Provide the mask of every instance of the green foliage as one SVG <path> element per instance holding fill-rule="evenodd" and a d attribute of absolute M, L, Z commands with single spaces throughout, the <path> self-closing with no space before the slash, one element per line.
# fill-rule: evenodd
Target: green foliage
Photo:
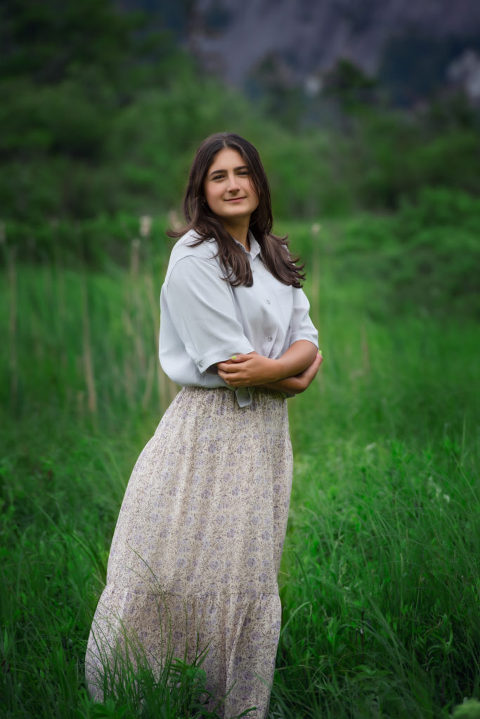
<path fill-rule="evenodd" d="M 475 475 L 464 468 L 462 484 L 453 485 L 449 479 L 452 469 L 449 442 L 442 453 L 440 442 L 431 458 L 432 478 L 425 453 L 410 450 L 400 441 L 386 441 L 377 435 L 375 440 L 361 448 L 352 440 L 321 441 L 317 456 L 310 455 L 296 475 L 297 504 L 291 518 L 290 566 L 284 585 L 284 601 L 287 607 L 281 647 L 290 667 L 280 675 L 279 694 L 295 692 L 297 706 L 304 706 L 303 716 L 315 716 L 311 706 L 321 706 L 326 716 L 340 715 L 345 702 L 355 709 L 355 717 L 383 716 L 404 718 L 407 714 L 421 719 L 437 716 L 432 688 L 444 705 L 466 678 L 475 685 L 479 662 L 474 648 L 480 637 L 465 628 L 465 609 L 472 606 L 476 589 L 464 580 L 464 567 L 471 566 L 472 577 L 479 569 L 472 565 L 472 549 L 478 529 L 478 513 L 469 514 L 467 497 L 474 495 L 476 507 L 479 499 Z M 457 564 L 445 570 L 444 557 L 454 547 Z M 320 471 L 324 480 L 320 483 L 313 481 Z M 467 654 L 472 662 L 469 666 L 462 663 Z"/>
<path fill-rule="evenodd" d="M 453 191 L 440 187 L 438 188 L 426 188 L 420 193 L 416 202 L 403 202 L 399 216 L 399 236 L 402 241 L 408 241 L 408 238 L 428 227 L 445 227 L 462 229 L 472 233 L 480 234 L 480 200 L 460 191 Z"/>
<path fill-rule="evenodd" d="M 121 59 L 133 25 L 131 19 L 114 12 L 109 0 L 85 0 L 80 5 L 72 0 L 47 0 L 41 3 L 32 3 L 27 0 L 15 0 L 2 8 L 2 19 L 0 35 L 3 49 L 0 67 L 2 76 L 18 76 L 29 74 L 42 83 L 55 83 L 67 75 L 73 66 L 94 66 L 110 73 L 116 70 Z"/>
<path fill-rule="evenodd" d="M 431 108 L 417 114 L 394 112 L 381 105 L 373 82 L 345 60 L 329 76 L 321 99 L 310 103 L 300 90 L 283 86 L 278 58 L 272 57 L 251 81 L 256 83 L 251 102 L 202 74 L 155 17 L 154 24 L 139 14 L 117 12 L 109 0 L 83 2 L 47 0 L 41 4 L 18 0 L 1 9 L 0 38 L 4 51 L 0 60 L 2 105 L 0 109 L 0 192 L 1 220 L 24 225 L 23 236 L 31 235 L 32 227 L 46 238 L 49 224 L 59 221 L 82 221 L 102 214 L 160 214 L 179 207 L 193 150 L 206 135 L 227 128 L 249 137 L 260 149 L 271 179 L 275 211 L 280 217 L 334 217 L 358 209 L 395 210 L 405 198 L 414 199 L 425 185 L 447 187 L 477 193 L 480 189 L 476 159 L 479 147 L 478 116 L 461 97 L 436 99 Z M 179 18 L 187 6 L 178 7 Z M 171 22 L 175 12 L 167 9 Z"/>
<path fill-rule="evenodd" d="M 318 218 L 325 215 L 338 215 L 352 208 L 352 200 L 347 182 L 342 176 L 341 167 L 333 168 L 329 158 L 332 153 L 331 138 L 325 133 L 311 132 L 300 138 L 278 136 L 278 141 L 267 143 L 262 154 L 270 178 L 275 216 L 285 218 L 298 216 Z"/>
<path fill-rule="evenodd" d="M 414 199 L 420 190 L 426 186 L 442 186 L 446 188 L 459 189 L 477 193 L 480 189 L 479 175 L 475 168 L 475 159 L 480 148 L 480 137 L 476 126 L 469 127 L 453 126 L 445 130 L 436 131 L 429 127 L 429 118 L 418 118 L 385 111 L 375 113 L 369 110 L 359 114 L 355 119 L 350 170 L 351 181 L 356 189 L 362 206 L 373 209 L 396 209 L 404 198 Z"/>
<path fill-rule="evenodd" d="M 82 221 L 53 220 L 47 223 L 29 224 L 12 220 L 6 222 L 3 228 L 6 239 L 4 253 L 4 260 L 12 254 L 29 262 L 52 262 L 75 267 L 87 266 L 96 269 L 104 269 L 113 265 L 129 267 L 137 253 L 142 260 L 154 253 L 156 258 L 163 261 L 171 245 L 165 234 L 168 224 L 165 217 L 154 218 L 123 213 L 111 215 L 102 214 Z M 143 236 L 142 224 L 146 220 L 149 230 Z"/>
<path fill-rule="evenodd" d="M 113 672 L 107 667 L 103 702 L 94 705 L 92 714 L 96 717 L 139 717 L 143 719 L 155 719 L 159 717 L 163 719 L 219 719 L 221 700 L 216 700 L 214 709 L 210 710 L 205 706 L 211 695 L 206 686 L 206 673 L 202 666 L 206 653 L 200 653 L 191 665 L 180 659 L 170 656 L 158 672 L 154 672 L 141 648 L 128 641 L 128 658 L 122 661 L 118 658 Z M 234 719 L 250 714 L 247 710 Z"/>
<path fill-rule="evenodd" d="M 334 252 L 342 257 L 342 272 L 355 272 L 375 282 L 378 291 L 371 295 L 370 311 L 377 316 L 413 312 L 420 315 L 445 317 L 451 315 L 458 317 L 480 317 L 479 285 L 480 247 L 478 240 L 480 229 L 480 200 L 463 192 L 440 188 L 424 188 L 414 200 L 404 200 L 398 212 L 389 216 L 357 215 L 343 223 L 336 223 L 324 240 L 327 251 Z"/>
<path fill-rule="evenodd" d="M 18 0 L 3 10 L 4 20 L 1 31 L 3 43 L 1 92 L 4 99 L 0 113 L 0 155 L 6 168 L 0 179 L 0 200 L 3 218 L 36 223 L 45 219 L 90 217 L 103 212 L 124 210 L 124 199 L 131 189 L 123 176 L 128 173 L 128 165 L 118 176 L 118 163 L 112 160 L 110 138 L 120 157 L 127 149 L 122 143 L 122 134 L 115 138 L 116 126 L 122 127 L 123 110 L 141 99 L 143 91 L 154 88 L 160 101 L 164 94 L 170 98 L 155 110 L 170 117 L 175 106 L 177 85 L 188 76 L 190 88 L 195 85 L 193 65 L 164 32 L 149 29 L 142 16 L 117 13 L 109 1 L 79 3 L 50 0 L 37 6 L 23 0 Z M 150 169 L 149 200 L 158 189 L 151 180 L 157 169 L 154 162 Z M 138 115 L 132 119 L 138 122 L 137 135 L 141 135 L 144 119 L 140 102 Z M 157 153 L 172 139 L 161 133 Z M 156 111 L 146 120 L 153 128 L 160 118 Z M 169 207 L 167 196 L 161 207 Z M 184 98 L 187 104 L 189 95 L 187 89 Z M 165 165 L 169 165 L 168 152 Z"/>

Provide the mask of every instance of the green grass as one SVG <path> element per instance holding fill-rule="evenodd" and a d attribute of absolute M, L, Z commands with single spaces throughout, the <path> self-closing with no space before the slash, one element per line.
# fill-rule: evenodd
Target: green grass
<path fill-rule="evenodd" d="M 274 718 L 394 719 L 447 717 L 466 696 L 480 698 L 480 484 L 478 474 L 480 365 L 478 361 L 479 331 L 474 321 L 372 310 L 385 296 L 382 278 L 365 280 L 358 261 L 350 274 L 342 251 L 328 250 L 307 259 L 312 313 L 318 323 L 325 360 L 320 376 L 306 394 L 290 401 L 291 431 L 296 461 L 291 511 L 280 581 L 284 615 L 270 715 Z M 162 276 L 158 264 L 94 275 L 53 267 L 25 267 L 11 263 L 1 279 L 0 318 L 8 351 L 0 356 L 2 407 L 2 457 L 0 467 L 1 603 L 0 714 L 5 718 L 183 717 L 200 715 L 194 705 L 202 686 L 202 670 L 178 666 L 173 690 L 167 676 L 161 690 L 145 675 L 143 704 L 131 689 L 99 706 L 90 701 L 83 682 L 83 660 L 89 627 L 105 574 L 110 539 L 130 470 L 175 391 L 157 364 L 158 298 Z M 321 248 L 330 245 L 324 236 L 316 240 Z"/>

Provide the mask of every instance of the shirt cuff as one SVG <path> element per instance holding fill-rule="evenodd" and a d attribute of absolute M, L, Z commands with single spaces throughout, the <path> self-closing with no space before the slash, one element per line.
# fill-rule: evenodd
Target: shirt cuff
<path fill-rule="evenodd" d="M 195 360 L 196 367 L 201 374 L 205 373 L 211 365 L 227 360 L 236 354 L 247 354 L 253 352 L 254 348 L 246 341 L 240 341 L 233 346 L 217 347 L 210 352 L 203 355 Z"/>
<path fill-rule="evenodd" d="M 290 347 L 294 342 L 301 340 L 305 340 L 311 342 L 318 350 L 318 333 L 296 332 L 290 336 L 289 343 Z"/>

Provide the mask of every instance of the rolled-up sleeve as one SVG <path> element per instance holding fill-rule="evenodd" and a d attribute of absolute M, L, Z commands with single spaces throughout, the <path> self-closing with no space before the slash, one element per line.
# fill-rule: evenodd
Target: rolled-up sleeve
<path fill-rule="evenodd" d="M 289 331 L 289 345 L 299 340 L 308 340 L 318 347 L 318 333 L 310 318 L 309 313 L 310 307 L 309 302 L 304 292 L 301 288 L 293 288 L 293 307 Z"/>
<path fill-rule="evenodd" d="M 169 311 L 173 324 L 189 355 L 200 373 L 204 373 L 211 365 L 227 359 L 237 353 L 251 353 L 254 349 L 246 337 L 236 315 L 232 291 L 228 282 L 221 278 L 219 265 L 211 260 L 190 256 L 186 256 L 176 262 L 165 284 L 165 293 Z"/>

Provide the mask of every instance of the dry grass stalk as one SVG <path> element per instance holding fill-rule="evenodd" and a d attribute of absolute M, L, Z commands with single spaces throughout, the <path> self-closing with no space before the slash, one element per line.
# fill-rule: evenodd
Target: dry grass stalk
<path fill-rule="evenodd" d="M 132 360 L 132 353 L 128 351 L 124 354 L 123 369 L 123 384 L 126 397 L 130 406 L 134 404 L 135 398 L 134 384 L 136 380 L 136 374 L 132 370 L 131 364 Z M 135 333 L 132 321 L 127 309 L 124 308 L 122 312 L 122 325 L 124 328 L 126 338 L 130 338 L 135 343 Z"/>
<path fill-rule="evenodd" d="M 139 219 L 139 233 L 142 238 L 149 238 L 151 233 L 153 221 L 152 217 L 149 215 L 142 215 Z"/>
<path fill-rule="evenodd" d="M 314 223 L 311 228 L 312 236 L 312 265 L 310 274 L 311 278 L 311 312 L 312 320 L 318 329 L 319 319 L 320 285 L 319 238 L 321 227 L 318 223 Z"/>
<path fill-rule="evenodd" d="M 56 263 L 54 270 L 54 277 L 56 285 L 55 302 L 55 306 L 58 313 L 59 328 L 62 337 L 64 337 L 67 323 L 67 315 L 66 311 L 67 305 L 67 299 L 65 289 L 65 271 Z M 67 348 L 64 342 L 62 342 L 61 353 L 61 364 L 63 371 L 66 371 L 68 362 L 67 357 Z M 67 393 L 69 388 L 67 386 Z"/>
<path fill-rule="evenodd" d="M 77 408 L 77 413 L 79 418 L 83 418 L 84 414 L 84 407 L 85 403 L 84 402 L 85 395 L 84 391 L 80 390 L 76 392 Z"/>
<path fill-rule="evenodd" d="M 130 266 L 130 272 L 133 277 L 137 277 L 139 272 L 140 266 L 140 248 L 141 244 L 139 238 L 134 238 L 131 243 Z"/>
<path fill-rule="evenodd" d="M 370 356 L 368 339 L 366 330 L 364 322 L 362 325 L 362 340 L 361 344 L 362 350 L 362 366 L 363 374 L 368 374 L 371 370 Z"/>
<path fill-rule="evenodd" d="M 165 375 L 158 360 L 156 363 L 157 384 L 160 406 L 163 412 L 169 403 L 176 395 L 177 391 L 176 385 Z M 158 356 L 159 332 L 159 304 L 155 294 L 153 278 L 151 274 L 146 274 L 144 278 L 151 314 L 153 324 L 155 340 L 155 355 Z"/>
<path fill-rule="evenodd" d="M 17 345 L 18 312 L 17 305 L 17 277 L 15 255 L 15 248 L 10 248 L 7 252 L 7 261 L 8 283 L 10 297 L 9 320 L 9 353 L 10 375 L 10 391 L 12 406 L 16 404 L 18 393 L 18 368 Z"/>
<path fill-rule="evenodd" d="M 142 408 L 145 409 L 149 405 L 151 398 L 153 389 L 154 379 L 154 368 L 156 363 L 155 359 L 152 355 L 148 362 L 148 366 L 146 374 L 146 380 L 144 393 L 142 399 Z"/>
<path fill-rule="evenodd" d="M 91 341 L 89 316 L 87 292 L 85 277 L 82 277 L 82 326 L 83 364 L 85 383 L 87 394 L 87 404 L 89 412 L 95 415 L 97 412 L 97 396 L 96 392 L 93 365 Z"/>
<path fill-rule="evenodd" d="M 143 330 L 144 323 L 143 320 L 145 312 L 145 304 L 144 299 L 139 291 L 139 280 L 136 280 L 133 287 L 132 296 L 132 304 L 134 313 L 133 322 L 135 327 L 134 334 L 134 341 L 136 358 L 136 362 L 139 369 L 143 373 L 147 373 L 147 359 L 151 353 L 149 346 L 146 352 L 145 344 L 146 334 Z"/>

